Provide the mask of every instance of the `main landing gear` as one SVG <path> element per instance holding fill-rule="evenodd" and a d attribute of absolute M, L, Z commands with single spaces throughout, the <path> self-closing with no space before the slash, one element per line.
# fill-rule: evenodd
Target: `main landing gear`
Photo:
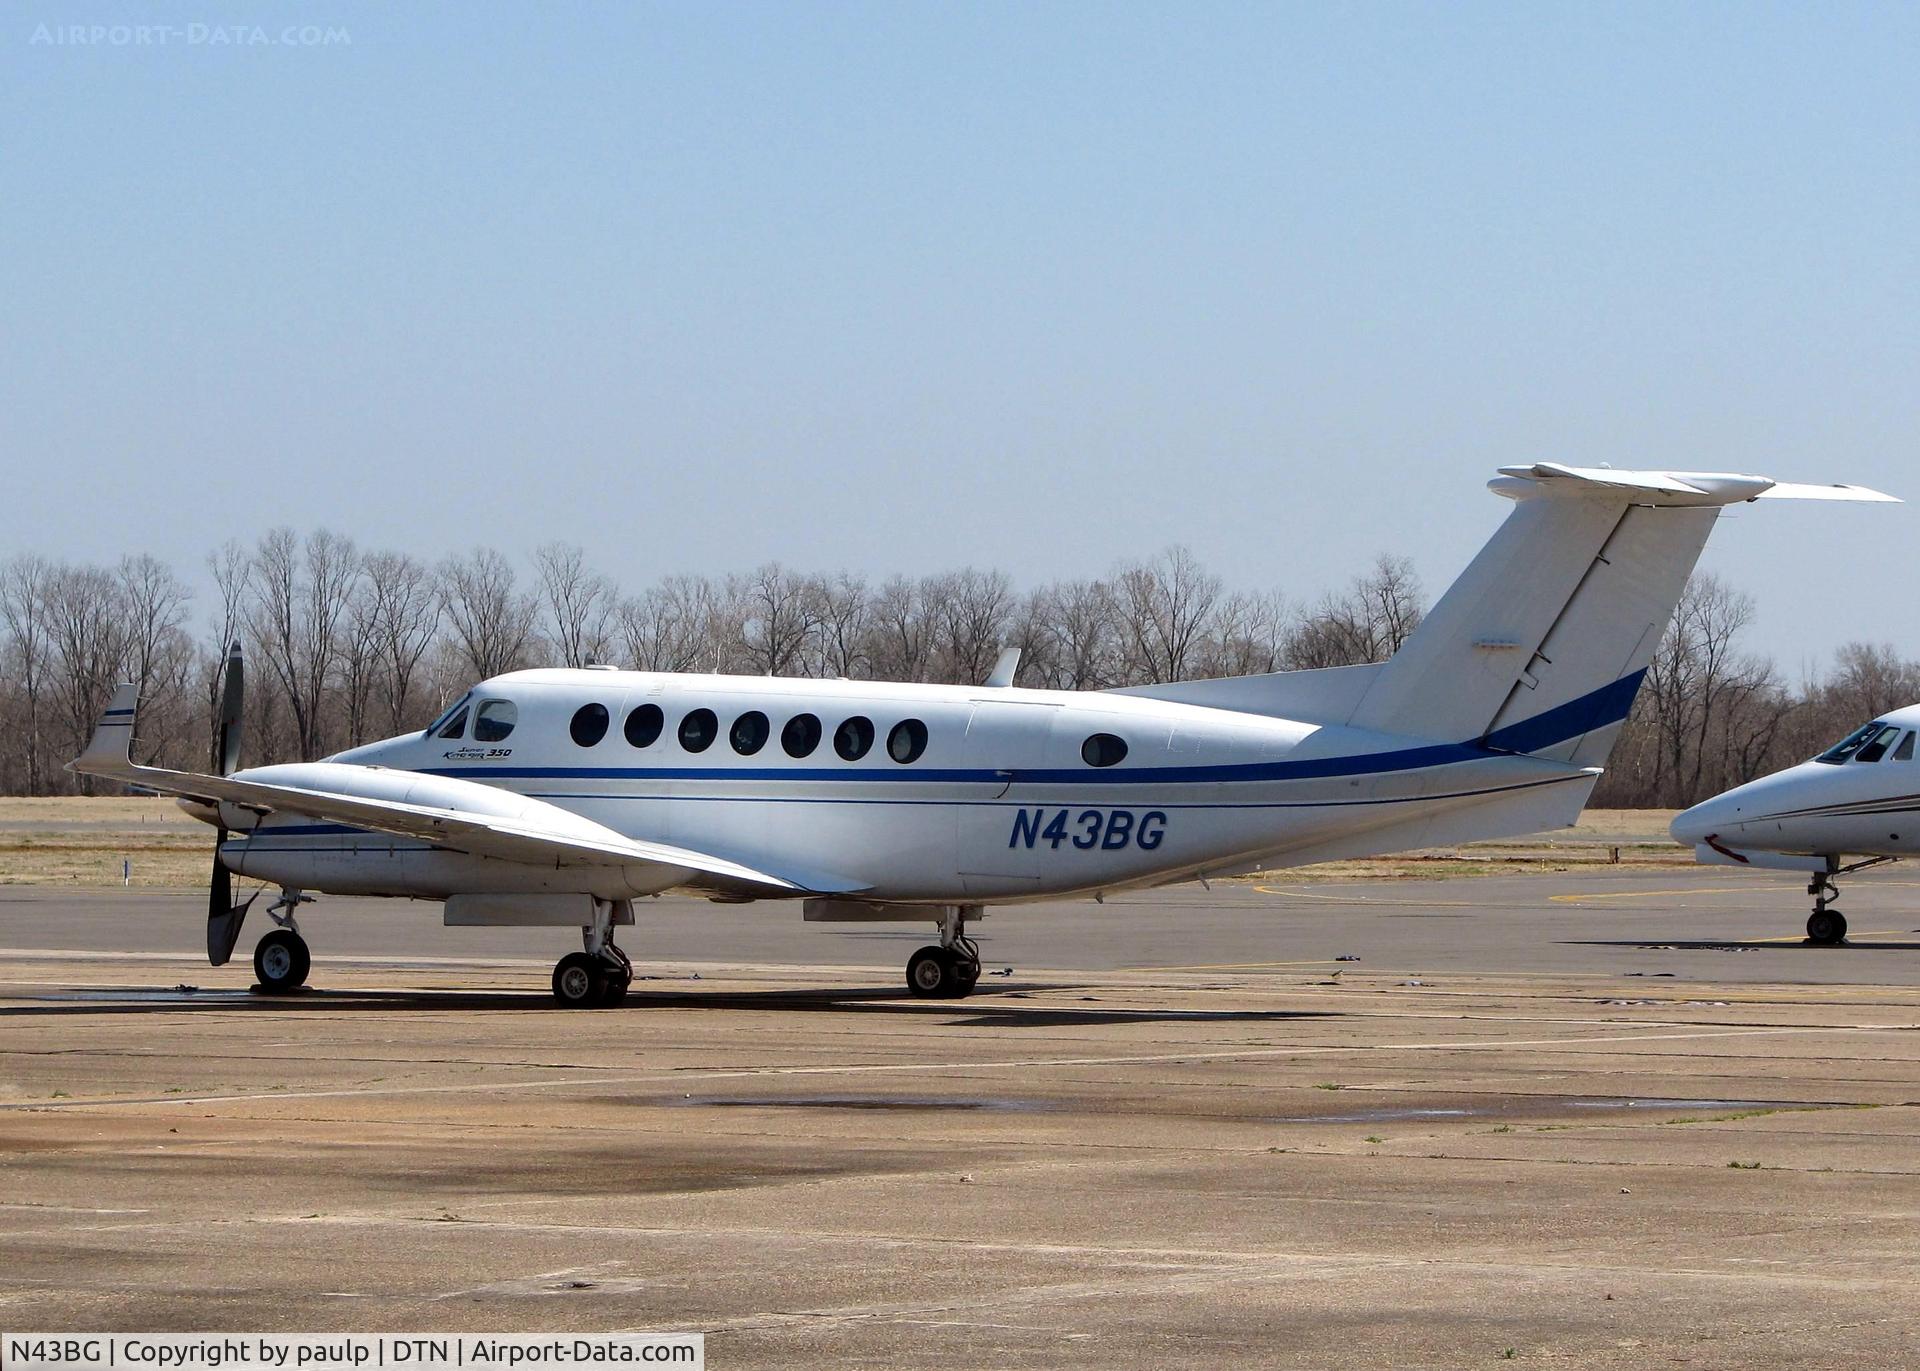
<path fill-rule="evenodd" d="M 284 889 L 266 912 L 278 926 L 260 939 L 253 957 L 258 989 L 267 994 L 289 994 L 305 984 L 311 965 L 310 950 L 297 927 L 295 912 L 300 904 L 311 902 L 313 898 L 296 889 Z"/>
<path fill-rule="evenodd" d="M 613 927 L 616 922 L 632 923 L 631 902 L 594 900 L 594 922 L 582 928 L 584 950 L 561 958 L 553 972 L 552 989 L 558 1004 L 570 1008 L 618 1007 L 624 1000 L 634 974 L 631 959 L 613 943 Z"/>
<path fill-rule="evenodd" d="M 969 914 L 979 914 L 981 905 L 950 907 L 941 920 L 940 945 L 920 948 L 909 959 L 906 971 L 907 986 L 913 995 L 923 998 L 962 998 L 972 993 L 982 971 L 977 943 L 965 936 L 965 923 Z"/>
<path fill-rule="evenodd" d="M 1848 926 L 1846 917 L 1839 910 L 1830 908 L 1830 903 L 1839 898 L 1838 888 L 1833 878 L 1838 875 L 1850 874 L 1893 859 L 1878 856 L 1829 871 L 1815 874 L 1809 884 L 1807 893 L 1815 898 L 1814 908 L 1807 921 L 1807 943 L 1816 946 L 1838 946 L 1845 942 Z"/>

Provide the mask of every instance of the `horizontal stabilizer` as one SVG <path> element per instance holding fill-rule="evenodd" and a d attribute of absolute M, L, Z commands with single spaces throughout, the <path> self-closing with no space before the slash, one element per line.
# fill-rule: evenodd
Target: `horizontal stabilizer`
<path fill-rule="evenodd" d="M 1901 503 L 1900 498 L 1862 486 L 1842 484 L 1823 485 L 1799 483 L 1776 483 L 1754 498 L 1779 498 L 1809 500 Z"/>
<path fill-rule="evenodd" d="M 1869 502 L 1900 502 L 1897 498 L 1867 487 L 1836 483 L 1826 485 L 1776 482 L 1768 478 L 1746 474 L 1652 470 L 1618 470 L 1607 467 L 1576 467 L 1550 462 L 1499 468 L 1502 479 L 1491 482 L 1491 488 L 1509 497 L 1621 495 L 1640 498 L 1636 502 L 1664 506 L 1722 506 L 1760 498 L 1777 498 Z"/>

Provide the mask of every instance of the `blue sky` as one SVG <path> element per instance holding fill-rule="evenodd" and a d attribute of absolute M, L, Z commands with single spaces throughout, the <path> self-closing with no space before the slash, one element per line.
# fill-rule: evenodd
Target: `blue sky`
<path fill-rule="evenodd" d="M 1036 583 L 1184 541 L 1231 581 L 1317 595 L 1386 549 L 1407 552 L 1437 591 L 1505 512 L 1482 488 L 1495 465 L 1546 458 L 1864 481 L 1920 501 L 1920 8 L 1832 5 L 589 5 L 143 6 L 25 4 L 0 23 L 0 547 L 95 559 L 148 549 L 189 567 L 223 538 L 314 523 L 430 557 L 483 542 L 517 553 L 566 537 L 627 583 L 764 562 L 914 573 L 972 561 Z M 1867 636 L 1920 656 L 1920 508 L 1744 508 L 1718 531 L 1706 562 L 1760 600 L 1755 643 L 1795 675 L 1841 641 Z M 55 41 L 71 24 L 168 25 L 168 41 Z M 280 43 L 294 22 L 344 30 L 346 42 Z"/>

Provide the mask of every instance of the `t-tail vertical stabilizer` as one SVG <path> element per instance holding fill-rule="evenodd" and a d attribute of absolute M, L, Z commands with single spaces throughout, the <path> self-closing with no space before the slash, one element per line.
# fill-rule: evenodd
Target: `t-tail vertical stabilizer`
<path fill-rule="evenodd" d="M 1721 508 L 1760 497 L 1887 501 L 1893 498 L 1858 486 L 1785 486 L 1762 477 L 1732 474 L 1578 468 L 1544 463 L 1503 469 L 1489 487 L 1517 504 L 1499 530 L 1368 685 L 1347 722 L 1388 733 L 1464 741 L 1589 767 L 1602 764 Z"/>

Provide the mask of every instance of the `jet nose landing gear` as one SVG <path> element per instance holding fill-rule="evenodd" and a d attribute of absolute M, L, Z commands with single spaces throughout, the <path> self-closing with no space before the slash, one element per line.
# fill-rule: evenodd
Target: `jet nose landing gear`
<path fill-rule="evenodd" d="M 913 954 L 907 965 L 906 979 L 910 993 L 921 998 L 962 998 L 972 993 L 982 972 L 978 946 L 964 932 L 967 916 L 981 913 L 981 906 L 956 906 L 941 917 L 941 945 L 923 947 Z"/>
<path fill-rule="evenodd" d="M 1830 947 L 1845 944 L 1848 927 L 1847 918 L 1838 910 L 1829 906 L 1840 897 L 1835 877 L 1850 874 L 1892 861 L 1887 857 L 1874 857 L 1843 866 L 1832 866 L 1828 872 L 1814 874 L 1806 892 L 1814 898 L 1814 908 L 1807 921 L 1807 943 L 1816 946 Z"/>
<path fill-rule="evenodd" d="M 1845 915 L 1838 910 L 1829 907 L 1829 900 L 1838 898 L 1838 890 L 1829 878 L 1820 875 L 1810 884 L 1809 893 L 1815 896 L 1815 906 L 1806 923 L 1807 943 L 1817 946 L 1838 946 L 1845 941 L 1848 925 Z"/>

